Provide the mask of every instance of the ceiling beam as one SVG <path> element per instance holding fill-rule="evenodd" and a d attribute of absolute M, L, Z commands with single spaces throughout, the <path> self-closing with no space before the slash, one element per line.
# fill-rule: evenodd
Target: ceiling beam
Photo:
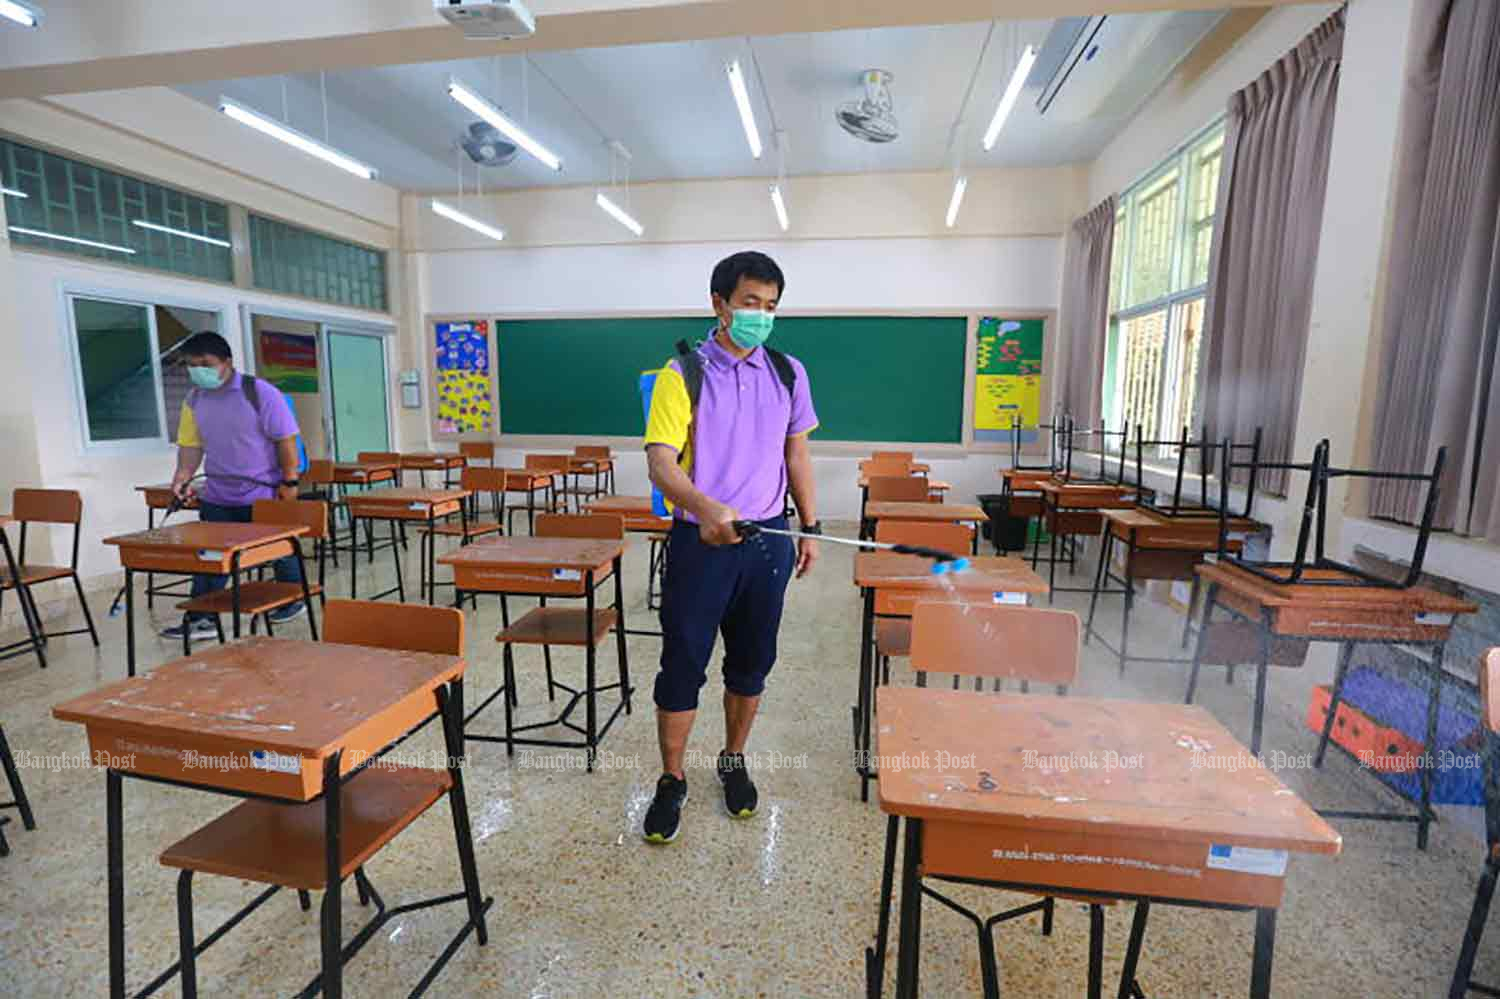
<path fill-rule="evenodd" d="M 534 0 L 538 29 L 532 38 L 511 42 L 471 42 L 436 16 L 425 1 L 403 6 L 359 0 L 268 0 L 224 6 L 193 0 L 122 0 L 106 6 L 92 0 L 49 0 L 41 29 L 0 29 L 0 98 L 45 96 L 246 77 L 473 58 L 509 52 L 577 49 L 740 36 L 1009 19 L 1048 19 L 1061 16 L 1153 10 L 1280 6 L 1316 0 L 925 0 L 825 0 Z"/>

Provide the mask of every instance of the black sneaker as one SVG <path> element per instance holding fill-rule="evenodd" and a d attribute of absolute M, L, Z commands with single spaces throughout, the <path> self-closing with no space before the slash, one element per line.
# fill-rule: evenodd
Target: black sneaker
<path fill-rule="evenodd" d="M 162 637 L 181 642 L 184 636 L 184 631 L 188 632 L 188 640 L 194 642 L 216 639 L 219 635 L 212 619 L 189 618 L 182 622 L 162 629 L 158 632 Z"/>
<path fill-rule="evenodd" d="M 681 810 L 688 796 L 687 781 L 664 773 L 657 782 L 655 795 L 646 813 L 643 825 L 643 835 L 646 842 L 656 844 L 669 844 L 678 836 Z"/>
<path fill-rule="evenodd" d="M 722 751 L 717 760 L 717 772 L 724 790 L 724 802 L 727 813 L 733 818 L 744 819 L 754 816 L 758 803 L 758 792 L 748 773 L 743 753 L 730 754 Z"/>

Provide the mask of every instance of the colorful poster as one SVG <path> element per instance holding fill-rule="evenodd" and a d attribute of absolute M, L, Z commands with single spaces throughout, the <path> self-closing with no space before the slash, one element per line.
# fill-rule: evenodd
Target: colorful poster
<path fill-rule="evenodd" d="M 1023 442 L 1035 441 L 1040 414 L 1044 324 L 1042 319 L 1010 320 L 986 316 L 980 320 L 977 339 L 978 349 L 974 398 L 974 427 L 976 440 L 1009 441 L 1014 420 L 1019 416 L 1022 427 L 1031 429 L 1022 433 Z"/>
<path fill-rule="evenodd" d="M 285 392 L 297 394 L 316 394 L 319 390 L 316 340 L 315 336 L 263 330 L 260 333 L 260 355 L 259 376 Z"/>
<path fill-rule="evenodd" d="M 438 432 L 451 434 L 489 432 L 493 425 L 493 411 L 488 320 L 459 323 L 437 323 L 435 330 L 435 364 Z"/>

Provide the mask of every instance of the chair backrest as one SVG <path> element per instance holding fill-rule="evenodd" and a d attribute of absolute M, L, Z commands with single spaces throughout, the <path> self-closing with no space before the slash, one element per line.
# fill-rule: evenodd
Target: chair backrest
<path fill-rule="evenodd" d="M 478 442 L 459 442 L 459 453 L 467 459 L 471 460 L 482 460 L 493 462 L 495 453 L 495 445 L 493 441 L 482 441 Z"/>
<path fill-rule="evenodd" d="M 970 549 L 972 542 L 972 532 L 968 525 L 956 523 L 927 523 L 881 520 L 877 524 L 875 541 L 887 543 L 917 545 L 936 549 L 961 556 Z"/>
<path fill-rule="evenodd" d="M 567 472 L 571 455 L 553 455 L 527 454 L 525 458 L 525 468 L 529 470 L 544 471 Z"/>
<path fill-rule="evenodd" d="M 1073 683 L 1079 667 L 1080 631 L 1078 616 L 1071 611 L 1006 605 L 922 602 L 913 607 L 910 658 L 913 670 L 1033 681 L 1064 686 Z"/>
<path fill-rule="evenodd" d="M 327 642 L 455 656 L 464 655 L 464 616 L 458 609 L 415 604 L 339 599 L 329 599 L 324 610 L 323 637 Z"/>
<path fill-rule="evenodd" d="M 926 477 L 910 476 L 877 476 L 869 479 L 868 490 L 868 501 L 889 501 L 926 502 L 930 496 Z"/>
<path fill-rule="evenodd" d="M 889 477 L 904 477 L 912 474 L 911 462 L 904 459 L 868 459 L 860 462 L 859 468 L 862 476 L 869 478 L 880 476 Z"/>
<path fill-rule="evenodd" d="M 534 536 L 543 537 L 618 540 L 625 537 L 624 520 L 622 515 L 601 513 L 584 515 L 554 514 L 539 514 L 536 518 Z"/>
<path fill-rule="evenodd" d="M 1492 732 L 1500 736 L 1500 647 L 1493 647 L 1486 652 L 1479 671 L 1482 718 L 1484 725 Z"/>
<path fill-rule="evenodd" d="M 257 523 L 284 526 L 305 526 L 309 528 L 309 537 L 316 539 L 326 538 L 328 531 L 328 521 L 327 504 L 320 500 L 257 500 L 252 507 L 252 520 Z"/>
<path fill-rule="evenodd" d="M 400 463 L 400 453 L 394 452 L 360 451 L 357 455 L 357 461 L 363 463 Z"/>
<path fill-rule="evenodd" d="M 330 459 L 311 459 L 307 471 L 302 474 L 302 480 L 305 484 L 316 485 L 332 485 L 334 480 L 334 462 Z"/>
<path fill-rule="evenodd" d="M 909 463 L 914 462 L 915 454 L 911 451 L 874 451 L 871 456 L 872 460 L 880 461 L 880 460 L 903 461 Z"/>
<path fill-rule="evenodd" d="M 13 491 L 12 515 L 17 521 L 38 523 L 77 524 L 81 523 L 82 507 L 81 495 L 77 490 L 17 488 Z"/>
<path fill-rule="evenodd" d="M 577 445 L 574 450 L 575 457 L 590 458 L 608 458 L 612 457 L 612 449 L 607 446 Z"/>
<path fill-rule="evenodd" d="M 461 476 L 461 488 L 478 493 L 504 493 L 506 486 L 506 470 L 502 468 L 479 466 L 468 466 L 463 469 Z"/>

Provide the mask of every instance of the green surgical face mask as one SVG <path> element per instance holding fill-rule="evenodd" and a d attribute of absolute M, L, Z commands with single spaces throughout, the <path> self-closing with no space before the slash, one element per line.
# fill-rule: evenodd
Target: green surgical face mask
<path fill-rule="evenodd" d="M 729 334 L 734 343 L 743 350 L 752 350 L 765 342 L 771 334 L 776 314 L 757 309 L 734 310 L 732 322 L 729 328 Z"/>
<path fill-rule="evenodd" d="M 187 368 L 191 382 L 195 387 L 206 390 L 213 390 L 220 387 L 223 380 L 218 369 L 211 366 L 191 366 Z"/>

